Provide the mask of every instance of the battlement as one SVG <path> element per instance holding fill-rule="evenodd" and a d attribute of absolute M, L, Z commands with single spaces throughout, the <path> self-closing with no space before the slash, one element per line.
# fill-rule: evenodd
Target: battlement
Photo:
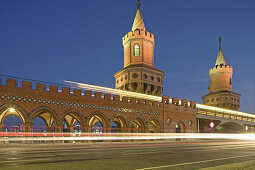
<path fill-rule="evenodd" d="M 197 103 L 186 100 L 180 100 L 177 98 L 171 98 L 167 96 L 158 97 L 160 100 L 151 99 L 153 100 L 124 96 L 116 95 L 109 93 L 104 93 L 96 91 L 89 91 L 84 89 L 69 87 L 65 85 L 46 82 L 36 82 L 33 80 L 23 80 L 7 78 L 3 79 L 2 77 L 0 85 L 0 93 L 3 94 L 14 95 L 12 94 L 19 95 L 23 95 L 20 97 L 33 97 L 40 96 L 37 98 L 50 98 L 50 97 L 62 99 L 75 100 L 75 98 L 82 102 L 84 98 L 84 100 L 100 100 L 104 103 L 108 101 L 109 102 L 116 102 L 120 104 L 130 105 L 145 106 L 148 108 L 160 108 L 164 106 L 179 108 L 186 108 L 190 107 L 195 108 Z"/>
<path fill-rule="evenodd" d="M 144 38 L 154 42 L 154 35 L 151 33 L 144 30 L 140 30 L 136 29 L 138 30 L 131 31 L 124 36 L 123 39 L 123 44 L 129 40 L 129 39 L 136 38 Z"/>
<path fill-rule="evenodd" d="M 224 65 L 216 65 L 215 67 L 210 69 L 209 72 L 211 74 L 213 74 L 217 72 L 233 72 L 233 67 L 232 66 Z"/>

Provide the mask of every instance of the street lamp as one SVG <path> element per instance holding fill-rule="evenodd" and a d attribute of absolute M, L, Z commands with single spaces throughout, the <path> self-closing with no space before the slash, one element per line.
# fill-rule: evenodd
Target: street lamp
<path fill-rule="evenodd" d="M 10 108 L 9 110 L 11 113 L 15 112 L 15 109 L 14 108 Z"/>

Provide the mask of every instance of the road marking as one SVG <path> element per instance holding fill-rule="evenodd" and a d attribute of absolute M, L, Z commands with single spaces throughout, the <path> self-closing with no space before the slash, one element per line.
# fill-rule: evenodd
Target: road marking
<path fill-rule="evenodd" d="M 255 156 L 255 154 L 250 154 L 248 155 L 236 156 L 224 158 L 219 158 L 215 159 L 207 160 L 192 162 L 178 164 L 174 164 L 161 166 L 153 167 L 146 168 L 136 169 L 139 170 L 145 170 L 156 169 L 165 168 L 179 166 L 188 165 L 202 163 L 216 161 L 230 159 L 238 158 L 243 157 Z"/>

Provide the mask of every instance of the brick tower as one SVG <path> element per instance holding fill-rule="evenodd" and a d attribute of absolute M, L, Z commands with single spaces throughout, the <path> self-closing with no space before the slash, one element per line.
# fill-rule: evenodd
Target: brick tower
<path fill-rule="evenodd" d="M 162 81 L 164 77 L 164 72 L 154 68 L 154 35 L 146 30 L 141 13 L 139 0 L 138 1 L 137 6 L 137 10 L 133 25 L 132 30 L 124 36 L 122 40 L 123 44 L 124 52 L 124 69 L 121 70 L 114 74 L 115 80 L 115 85 L 116 89 L 124 90 L 159 96 L 163 93 L 162 85 Z"/>
<path fill-rule="evenodd" d="M 240 94 L 239 94 L 232 92 L 232 80 L 233 70 L 232 66 L 228 66 L 224 58 L 221 46 L 221 36 L 219 39 L 219 50 L 215 66 L 211 69 L 209 70 L 210 84 L 209 88 L 207 89 L 210 91 L 208 95 L 203 96 L 203 102 L 204 104 L 223 108 L 235 110 L 239 109 L 240 105 Z"/>

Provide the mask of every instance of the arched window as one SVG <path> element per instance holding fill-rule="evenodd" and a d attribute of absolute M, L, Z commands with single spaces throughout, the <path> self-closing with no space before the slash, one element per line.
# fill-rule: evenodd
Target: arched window
<path fill-rule="evenodd" d="M 139 56 L 140 54 L 140 49 L 138 44 L 137 43 L 134 47 L 134 54 L 135 56 Z"/>

